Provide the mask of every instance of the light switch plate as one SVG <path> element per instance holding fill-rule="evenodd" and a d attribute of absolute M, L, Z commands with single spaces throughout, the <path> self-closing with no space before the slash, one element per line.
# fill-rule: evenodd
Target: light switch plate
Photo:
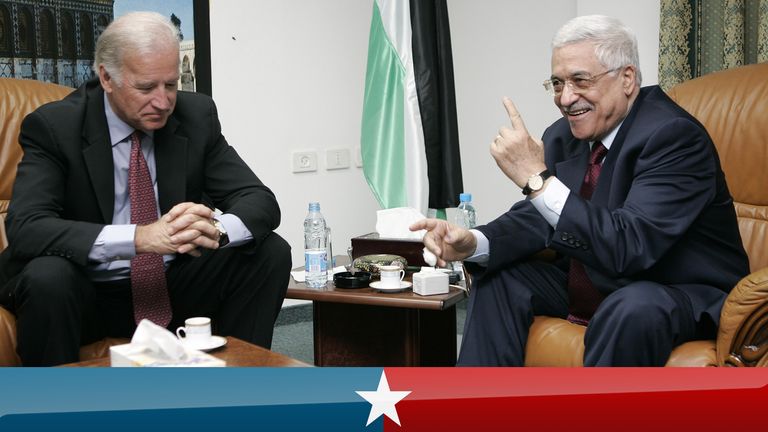
<path fill-rule="evenodd" d="M 363 162 L 362 158 L 361 147 L 356 145 L 355 150 L 355 166 L 359 168 L 363 168 Z"/>
<path fill-rule="evenodd" d="M 326 152 L 326 169 L 329 170 L 344 169 L 350 167 L 350 153 L 349 149 L 345 148 L 339 148 L 335 149 L 328 149 Z"/>

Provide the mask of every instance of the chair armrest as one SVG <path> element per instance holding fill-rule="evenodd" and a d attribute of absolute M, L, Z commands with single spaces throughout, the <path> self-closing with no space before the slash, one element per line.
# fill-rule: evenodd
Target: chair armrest
<path fill-rule="evenodd" d="M 741 280 L 729 294 L 722 309 L 717 340 L 717 357 L 719 366 L 768 366 L 768 267 L 752 273 Z"/>
<path fill-rule="evenodd" d="M 717 367 L 716 344 L 714 340 L 697 340 L 684 343 L 674 348 L 665 366 L 668 367 Z"/>
<path fill-rule="evenodd" d="M 586 327 L 569 322 L 563 319 L 544 316 L 536 316 L 530 328 L 526 345 L 525 366 L 550 367 L 583 367 L 584 343 L 584 336 Z"/>
<path fill-rule="evenodd" d="M 20 366 L 21 362 L 16 352 L 16 321 L 14 315 L 2 307 L 0 307 L 0 367 L 13 366 Z"/>

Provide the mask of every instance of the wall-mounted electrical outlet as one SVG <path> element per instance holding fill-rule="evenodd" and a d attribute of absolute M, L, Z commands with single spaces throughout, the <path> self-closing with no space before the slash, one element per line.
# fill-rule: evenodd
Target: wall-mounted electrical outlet
<path fill-rule="evenodd" d="M 306 172 L 317 171 L 317 152 L 312 150 L 313 151 L 296 151 L 292 153 L 292 172 L 296 173 L 301 172 Z"/>

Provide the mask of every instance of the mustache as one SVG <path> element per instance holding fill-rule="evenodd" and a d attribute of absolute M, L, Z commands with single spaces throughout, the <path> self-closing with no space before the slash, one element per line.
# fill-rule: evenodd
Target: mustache
<path fill-rule="evenodd" d="M 587 103 L 578 103 L 580 104 L 575 104 L 570 106 L 564 107 L 562 107 L 562 111 L 566 114 L 572 114 L 581 111 L 594 109 L 592 105 Z"/>

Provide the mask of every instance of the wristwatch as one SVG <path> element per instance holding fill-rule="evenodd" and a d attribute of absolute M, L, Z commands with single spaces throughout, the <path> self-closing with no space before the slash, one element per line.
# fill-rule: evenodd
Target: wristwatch
<path fill-rule="evenodd" d="M 530 176 L 526 184 L 522 190 L 523 195 L 529 195 L 534 192 L 539 190 L 543 188 L 544 183 L 551 175 L 549 171 L 545 169 L 545 170 L 537 174 Z"/>
<path fill-rule="evenodd" d="M 214 227 L 218 230 L 219 234 L 219 246 L 220 248 L 225 246 L 229 243 L 229 239 L 227 231 L 224 228 L 220 221 L 216 219 L 213 219 L 213 223 Z"/>

